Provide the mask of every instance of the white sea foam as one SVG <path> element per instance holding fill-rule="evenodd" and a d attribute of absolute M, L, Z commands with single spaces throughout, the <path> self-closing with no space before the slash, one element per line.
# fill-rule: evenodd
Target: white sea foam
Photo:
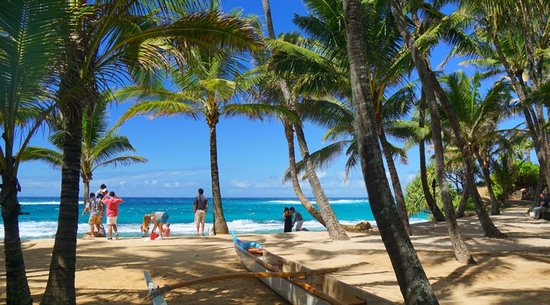
<path fill-rule="evenodd" d="M 280 233 L 284 230 L 282 221 L 269 221 L 259 222 L 248 219 L 240 219 L 227 222 L 228 228 L 236 233 Z M 54 238 L 57 228 L 57 222 L 51 221 L 47 221 L 35 222 L 20 222 L 20 239 Z M 171 223 L 171 235 L 194 235 L 196 231 L 195 223 Z M 139 227 L 141 223 L 133 223 L 129 224 L 118 224 L 119 235 L 129 237 L 140 237 L 140 232 Z M 322 231 L 326 229 L 318 222 L 314 220 L 304 221 L 303 227 L 313 231 Z M 78 223 L 78 232 L 79 236 L 89 231 L 89 225 L 86 223 Z M 366 220 L 358 219 L 356 220 L 345 220 L 339 222 L 348 225 L 353 225 Z M 429 220 L 418 218 L 411 218 L 410 223 L 424 222 Z M 205 223 L 205 233 L 212 229 L 212 223 Z M 0 224 L 0 239 L 4 238 L 3 224 Z M 369 221 L 373 227 L 377 226 L 375 221 Z M 106 229 L 109 227 L 105 224 Z"/>
<path fill-rule="evenodd" d="M 61 203 L 58 201 L 49 201 L 33 202 L 29 202 L 23 201 L 19 203 L 22 205 L 58 205 Z M 77 202 L 80 204 L 84 204 L 84 202 L 82 201 Z"/>
<path fill-rule="evenodd" d="M 335 199 L 333 200 L 329 199 L 330 204 L 361 204 L 368 203 L 368 199 Z M 266 202 L 273 203 L 291 205 L 293 204 L 300 205 L 302 203 L 298 200 L 270 200 Z M 316 200 L 310 200 L 311 204 L 316 204 Z"/>

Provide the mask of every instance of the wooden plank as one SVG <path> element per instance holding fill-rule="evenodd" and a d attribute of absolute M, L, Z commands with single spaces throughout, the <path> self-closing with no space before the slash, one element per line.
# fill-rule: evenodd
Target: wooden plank
<path fill-rule="evenodd" d="M 168 305 L 161 293 L 158 286 L 154 283 L 151 277 L 148 273 L 148 272 L 144 271 L 144 276 L 146 281 L 149 294 L 149 296 L 151 299 L 153 305 Z"/>

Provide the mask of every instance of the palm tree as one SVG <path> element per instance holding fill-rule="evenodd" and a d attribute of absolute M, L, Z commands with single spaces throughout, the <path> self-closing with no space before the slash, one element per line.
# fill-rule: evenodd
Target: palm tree
<path fill-rule="evenodd" d="M 212 186 L 212 192 L 214 220 L 214 229 L 216 234 L 229 234 L 222 207 L 222 199 L 219 178 L 217 147 L 217 125 L 221 117 L 227 113 L 228 106 L 235 102 L 235 98 L 250 86 L 245 78 L 240 76 L 238 59 L 230 54 L 221 56 L 205 52 L 194 51 L 193 59 L 188 61 L 189 65 L 173 69 L 168 72 L 179 90 L 173 91 L 159 84 L 155 87 L 132 87 L 119 93 L 121 100 L 131 97 L 139 97 L 141 100 L 131 106 L 121 118 L 121 123 L 137 115 L 147 115 L 153 118 L 161 116 L 187 116 L 195 119 L 200 116 L 204 117 L 210 132 L 210 159 Z"/>
<path fill-rule="evenodd" d="M 490 218 L 485 208 L 475 185 L 474 172 L 474 164 L 471 151 L 467 147 L 466 142 L 461 133 L 460 126 L 455 114 L 450 111 L 451 107 L 446 95 L 429 64 L 423 52 L 419 48 L 415 40 L 409 31 L 406 19 L 403 14 L 403 9 L 399 0 L 391 0 L 393 15 L 395 16 L 399 30 L 411 54 L 422 83 L 423 91 L 431 108 L 430 112 L 432 120 L 432 135 L 439 135 L 441 131 L 439 126 L 433 126 L 440 124 L 436 120 L 437 113 L 436 95 L 448 119 L 459 148 L 464 158 L 464 163 L 467 188 L 470 192 L 475 205 L 477 214 L 486 236 L 491 237 L 503 237 L 504 235 L 496 227 Z M 439 162 L 438 177 L 440 183 L 443 183 L 443 156 L 436 157 L 436 162 Z M 436 153 L 442 152 L 442 147 L 434 139 L 434 145 L 436 145 Z M 435 35 L 429 31 L 423 36 L 428 37 Z"/>
<path fill-rule="evenodd" d="M 550 185 L 550 145 L 545 127 L 543 98 L 537 94 L 548 84 L 548 71 L 549 67 L 547 59 L 543 52 L 533 51 L 547 49 L 549 45 L 548 36 L 549 27 L 546 16 L 550 13 L 550 5 L 545 1 L 500 1 L 496 3 L 489 1 L 465 1 L 461 3 L 464 8 L 472 17 L 469 21 L 474 24 L 465 24 L 476 29 L 472 35 L 477 43 L 476 48 L 466 48 L 458 45 L 452 53 L 477 57 L 469 61 L 494 74 L 505 74 L 510 82 L 518 97 L 539 163 L 543 169 L 545 181 Z M 508 14 L 512 11 L 520 13 L 514 14 Z"/>
<path fill-rule="evenodd" d="M 352 97 L 356 113 L 355 127 L 357 139 L 360 162 L 372 209 L 385 246 L 395 271 L 396 277 L 406 304 L 438 304 L 437 300 L 405 229 L 404 223 L 400 220 L 393 201 L 385 173 L 379 144 L 371 93 L 364 80 L 368 74 L 364 40 L 361 10 L 362 6 L 360 0 L 343 0 L 344 10 L 347 47 L 350 66 Z"/>
<path fill-rule="evenodd" d="M 511 98 L 509 86 L 504 82 L 498 82 L 493 85 L 487 93 L 483 97 L 479 91 L 482 75 L 478 72 L 472 78 L 467 77 L 463 72 L 459 72 L 446 76 L 441 79 L 446 86 L 446 92 L 453 107 L 453 111 L 457 116 L 460 122 L 464 137 L 468 144 L 469 148 L 474 154 L 481 168 L 491 200 L 491 215 L 499 215 L 499 203 L 493 191 L 493 183 L 490 176 L 488 151 L 492 145 L 495 135 L 498 123 L 510 113 L 510 103 Z"/>
<path fill-rule="evenodd" d="M 43 121 L 52 111 L 49 91 L 51 67 L 55 60 L 60 41 L 58 35 L 64 32 L 59 26 L 64 15 L 64 1 L 53 0 L 35 1 L 6 0 L 0 2 L 0 120 L 2 127 L 2 139 L 4 144 L 0 152 L 0 167 L 2 179 L 0 198 L 4 231 L 4 253 L 6 273 L 6 303 L 11 304 L 33 304 L 28 285 L 19 232 L 19 217 L 21 210 L 17 194 L 20 189 L 18 178 L 18 170 L 21 158 L 31 139 Z"/>
<path fill-rule="evenodd" d="M 290 155 L 291 141 L 294 141 L 291 128 L 293 128 L 297 139 L 304 164 L 305 164 L 306 174 L 324 222 L 329 234 L 330 238 L 334 240 L 345 240 L 349 239 L 343 228 L 339 224 L 332 208 L 318 178 L 311 160 L 309 150 L 301 123 L 289 124 L 285 122 L 285 133 L 289 147 L 289 153 Z M 296 111 L 296 101 L 287 82 L 284 78 L 278 78 L 278 84 L 283 97 L 284 106 L 292 111 Z M 262 0 L 264 11 L 266 18 L 269 39 L 275 39 L 275 34 L 271 16 L 269 0 Z"/>
<path fill-rule="evenodd" d="M 322 1 L 314 0 L 307 0 L 306 5 L 312 13 L 307 16 L 296 16 L 293 21 L 304 31 L 315 39 L 309 40 L 304 44 L 301 40 L 295 45 L 280 43 L 276 44 L 278 54 L 272 64 L 278 72 L 287 77 L 301 75 L 294 82 L 298 84 L 295 90 L 306 96 L 318 97 L 324 94 L 330 94 L 350 98 L 351 94 L 349 88 L 349 66 L 345 47 L 346 43 L 343 28 L 343 14 L 341 10 L 341 0 Z M 399 34 L 395 29 L 393 18 L 388 18 L 389 12 L 389 6 L 383 1 L 372 1 L 365 5 L 363 12 L 364 23 L 367 43 L 377 45 L 377 48 L 368 48 L 367 53 L 372 62 L 367 77 L 376 113 L 377 125 L 381 144 L 388 168 L 401 219 L 409 232 L 408 216 L 403 193 L 393 157 L 394 147 L 389 143 L 384 125 L 383 109 L 384 97 L 395 85 L 400 85 L 409 66 L 401 53 L 401 39 Z"/>
<path fill-rule="evenodd" d="M 428 179 L 426 159 L 426 143 L 432 135 L 431 136 L 431 131 L 429 118 L 426 114 L 426 106 L 424 94 L 422 94 L 420 100 L 416 103 L 417 110 L 417 114 L 413 116 L 412 120 L 399 120 L 392 122 L 387 131 L 395 137 L 406 140 L 405 147 L 407 148 L 418 144 L 419 150 L 419 156 L 420 178 L 421 185 L 424 195 L 424 199 L 436 222 L 445 221 L 445 217 L 436 202 L 435 198 L 436 194 L 431 195 Z"/>
<path fill-rule="evenodd" d="M 89 116 L 85 117 L 83 121 L 82 155 L 81 158 L 81 170 L 80 175 L 84 184 L 83 198 L 86 201 L 90 192 L 90 183 L 93 178 L 94 171 L 99 168 L 109 166 L 125 166 L 137 163 L 143 163 L 148 161 L 141 156 L 122 154 L 128 152 L 135 152 L 134 148 L 127 137 L 116 134 L 117 125 L 107 131 L 107 109 L 108 101 L 105 99 L 95 105 Z M 54 150 L 41 147 L 28 147 L 22 158 L 23 161 L 33 160 L 37 160 L 45 162 L 56 168 L 61 168 L 63 164 L 63 153 L 60 151 L 63 146 L 64 134 L 63 130 L 59 130 L 50 137 L 51 142 L 55 145 L 58 150 Z"/>
<path fill-rule="evenodd" d="M 88 1 L 70 1 L 71 20 L 63 27 L 71 31 L 64 38 L 62 57 L 59 69 L 60 86 L 57 95 L 57 103 L 64 120 L 65 139 L 63 141 L 63 159 L 60 208 L 58 226 L 50 268 L 50 277 L 41 304 L 75 304 L 74 276 L 76 261 L 76 242 L 78 219 L 78 200 L 82 150 L 82 124 L 85 109 L 91 110 L 93 105 L 98 101 L 100 88 L 107 89 L 113 81 L 123 85 L 127 79 L 140 77 L 149 81 L 156 81 L 156 69 L 169 63 L 162 55 L 171 50 L 172 46 L 198 47 L 212 49 L 228 47 L 240 51 L 261 48 L 260 38 L 249 24 L 238 18 L 223 15 L 218 12 L 204 11 L 202 4 L 195 1 L 138 1 L 116 0 Z M 197 13 L 185 14 L 186 10 Z"/>

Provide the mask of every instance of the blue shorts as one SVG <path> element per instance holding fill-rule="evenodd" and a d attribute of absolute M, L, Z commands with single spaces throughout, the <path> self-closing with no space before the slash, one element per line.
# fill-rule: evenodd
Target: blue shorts
<path fill-rule="evenodd" d="M 162 216 L 161 220 L 159 222 L 163 223 L 163 224 L 167 223 L 169 217 L 168 213 L 164 213 Z"/>

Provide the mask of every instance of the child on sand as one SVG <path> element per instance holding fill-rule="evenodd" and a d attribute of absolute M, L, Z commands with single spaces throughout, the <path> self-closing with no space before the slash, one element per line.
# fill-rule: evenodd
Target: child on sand
<path fill-rule="evenodd" d="M 170 229 L 170 223 L 167 223 L 165 228 L 162 231 L 163 238 L 164 237 L 169 237 L 170 235 L 171 230 Z"/>
<path fill-rule="evenodd" d="M 151 229 L 151 234 L 156 233 L 156 229 L 158 228 L 158 234 L 160 239 L 163 239 L 163 225 L 166 224 L 169 217 L 168 213 L 160 211 L 158 211 L 150 214 L 151 220 L 154 224 L 152 231 Z"/>

